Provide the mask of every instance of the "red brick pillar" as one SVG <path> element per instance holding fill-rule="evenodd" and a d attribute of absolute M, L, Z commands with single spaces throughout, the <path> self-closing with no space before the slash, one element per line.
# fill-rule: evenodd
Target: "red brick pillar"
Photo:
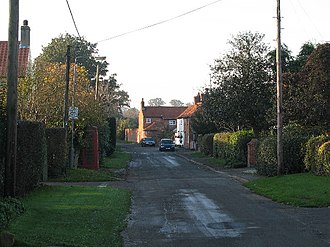
<path fill-rule="evenodd" d="M 252 139 L 247 145 L 247 151 L 248 155 L 247 160 L 247 166 L 250 167 L 254 167 L 256 164 L 256 160 L 257 144 L 257 139 Z"/>

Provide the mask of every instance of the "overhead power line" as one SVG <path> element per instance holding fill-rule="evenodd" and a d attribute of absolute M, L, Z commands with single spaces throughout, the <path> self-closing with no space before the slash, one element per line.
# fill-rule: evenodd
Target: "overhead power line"
<path fill-rule="evenodd" d="M 217 0 L 215 1 L 202 6 L 186 12 L 171 18 L 166 19 L 155 23 L 150 25 L 149 25 L 136 29 L 126 32 L 101 40 L 96 43 L 98 43 L 110 40 L 123 36 L 146 29 L 162 24 L 169 22 L 182 17 L 188 15 L 192 13 L 200 10 L 209 6 L 217 3 L 223 0 Z"/>
<path fill-rule="evenodd" d="M 73 14 L 71 10 L 70 5 L 68 1 L 69 0 L 66 0 L 67 5 L 70 12 L 71 17 L 76 30 L 79 37 L 81 38 L 80 34 L 77 27 L 75 20 L 73 16 Z"/>

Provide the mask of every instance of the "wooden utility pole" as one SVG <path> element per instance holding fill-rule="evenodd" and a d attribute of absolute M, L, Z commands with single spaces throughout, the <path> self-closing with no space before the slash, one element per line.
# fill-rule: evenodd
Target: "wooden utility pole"
<path fill-rule="evenodd" d="M 63 126 L 65 130 L 66 141 L 67 140 L 68 128 L 68 108 L 69 88 L 70 70 L 70 47 L 68 44 L 67 48 L 66 57 L 66 81 L 65 88 L 64 105 Z"/>
<path fill-rule="evenodd" d="M 277 71 L 277 174 L 279 175 L 283 174 L 284 167 L 283 160 L 283 111 L 282 100 L 283 96 L 282 87 L 282 74 L 281 51 L 281 21 L 280 4 L 280 0 L 277 0 L 277 47 L 276 51 Z"/>
<path fill-rule="evenodd" d="M 18 35 L 19 13 L 19 0 L 10 0 L 9 12 L 10 12 L 9 20 L 8 39 L 8 50 L 7 83 L 7 136 L 6 151 L 4 191 L 4 195 L 7 197 L 15 197 L 16 191 L 16 167 L 17 145 L 17 93 L 18 71 Z"/>

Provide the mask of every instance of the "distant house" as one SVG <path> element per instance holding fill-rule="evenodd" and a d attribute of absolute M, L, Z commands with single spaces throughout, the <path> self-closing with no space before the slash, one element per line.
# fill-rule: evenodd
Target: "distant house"
<path fill-rule="evenodd" d="M 161 138 L 168 137 L 173 138 L 176 130 L 178 116 L 188 108 L 185 106 L 180 107 L 168 106 L 145 106 L 144 99 L 142 99 L 140 108 L 139 117 L 139 123 L 138 134 L 137 138 L 139 142 L 143 137 L 152 137 L 158 142 Z"/>
<path fill-rule="evenodd" d="M 197 144 L 197 135 L 194 131 L 191 126 L 191 119 L 193 115 L 201 105 L 203 100 L 203 94 L 198 94 L 198 95 L 194 97 L 194 104 L 190 106 L 182 113 L 178 116 L 177 123 L 177 127 L 175 135 L 175 141 L 176 145 L 181 146 L 188 149 L 195 149 L 197 148 L 196 144 Z"/>
<path fill-rule="evenodd" d="M 25 77 L 27 72 L 30 60 L 30 28 L 28 25 L 28 21 L 24 19 L 23 26 L 21 26 L 21 40 L 18 44 L 18 77 Z M 0 79 L 1 81 L 5 81 L 7 77 L 8 55 L 8 41 L 0 41 Z"/>

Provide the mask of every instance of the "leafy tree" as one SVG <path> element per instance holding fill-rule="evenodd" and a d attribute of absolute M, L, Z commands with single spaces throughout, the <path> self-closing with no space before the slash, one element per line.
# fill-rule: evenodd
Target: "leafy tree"
<path fill-rule="evenodd" d="M 292 53 L 287 46 L 288 45 L 283 44 L 281 48 L 282 70 L 283 73 L 291 72 L 294 71 L 294 57 L 292 54 Z M 276 57 L 276 48 L 268 53 L 268 57 L 271 68 L 272 68 L 273 80 L 276 81 L 276 77 L 277 71 L 276 73 L 277 68 Z"/>
<path fill-rule="evenodd" d="M 71 47 L 70 51 L 71 63 L 74 63 L 76 57 L 77 64 L 86 68 L 88 73 L 88 78 L 91 79 L 96 76 L 96 68 L 99 63 L 99 75 L 106 75 L 108 63 L 106 62 L 102 63 L 94 59 L 93 55 L 98 53 L 97 47 L 96 49 L 97 44 L 93 44 L 87 41 L 83 38 L 78 37 L 68 34 L 61 34 L 58 38 L 53 38 L 51 42 L 45 47 L 43 47 L 41 55 L 35 60 L 40 60 L 57 64 L 65 64 L 66 60 L 67 46 Z"/>
<path fill-rule="evenodd" d="M 153 98 L 155 99 L 151 99 L 148 101 L 148 105 L 151 106 L 161 106 L 166 104 L 167 103 L 160 98 Z"/>
<path fill-rule="evenodd" d="M 218 129 L 214 121 L 213 120 L 213 115 L 208 112 L 212 109 L 208 107 L 207 106 L 207 102 L 205 105 L 203 101 L 203 103 L 192 116 L 191 121 L 191 126 L 194 131 L 198 134 L 202 134 L 202 135 L 210 133 L 215 133 L 219 130 Z"/>
<path fill-rule="evenodd" d="M 316 48 L 316 45 L 310 42 L 307 42 L 302 45 L 302 46 L 299 53 L 295 59 L 294 63 L 295 71 L 295 72 L 299 72 L 305 65 L 309 57 Z"/>
<path fill-rule="evenodd" d="M 139 110 L 135 108 L 125 108 L 124 107 L 122 116 L 118 119 L 117 124 L 117 136 L 122 139 L 124 139 L 125 135 L 125 129 L 138 128 L 138 122 Z"/>
<path fill-rule="evenodd" d="M 267 56 L 269 52 L 268 46 L 263 42 L 264 36 L 263 34 L 247 32 L 241 33 L 228 42 L 231 46 L 231 50 L 220 58 L 215 60 L 215 64 L 211 67 L 212 75 L 212 79 L 216 87 L 210 91 L 209 99 L 208 110 L 217 125 L 218 129 L 225 128 L 229 128 L 235 130 L 245 128 L 252 128 L 257 135 L 261 130 L 268 128 L 270 124 L 266 115 L 272 106 L 272 91 L 274 85 L 271 81 L 271 73 Z"/>
<path fill-rule="evenodd" d="M 181 101 L 176 99 L 172 99 L 169 103 L 170 103 L 170 105 L 178 107 L 182 106 L 185 104 Z"/>
<path fill-rule="evenodd" d="M 306 126 L 323 126 L 325 130 L 329 130 L 330 122 L 330 71 L 330 44 L 326 43 L 318 46 L 311 54 L 302 70 L 299 74 L 294 92 L 295 94 L 292 101 L 296 107 L 295 117 L 298 122 Z"/>
<path fill-rule="evenodd" d="M 65 76 L 66 66 L 52 63 L 46 63 L 39 60 L 37 65 L 34 70 L 33 75 L 21 81 L 18 86 L 18 91 L 19 95 L 18 100 L 18 114 L 21 119 L 43 122 L 47 127 L 61 127 L 63 123 L 63 113 L 64 101 L 63 96 L 65 88 Z M 75 106 L 79 106 L 79 119 L 76 123 L 76 126 L 83 128 L 88 125 L 98 125 L 104 122 L 105 118 L 101 104 L 95 101 L 94 94 L 90 89 L 89 81 L 86 69 L 83 67 L 77 66 L 77 80 L 75 98 Z M 70 77 L 73 78 L 73 63 L 72 65 Z M 70 80 L 70 88 L 73 88 L 73 80 Z M 72 98 L 72 90 L 70 93 L 70 101 Z"/>
<path fill-rule="evenodd" d="M 125 91 L 120 89 L 120 83 L 119 85 L 116 78 L 117 74 L 113 74 L 106 80 L 101 81 L 100 80 L 98 92 L 99 90 L 99 99 L 101 102 L 104 108 L 104 113 L 108 116 L 106 117 L 114 116 L 118 116 L 122 114 L 122 108 L 127 107 L 129 107 L 130 102 L 128 93 Z"/>

